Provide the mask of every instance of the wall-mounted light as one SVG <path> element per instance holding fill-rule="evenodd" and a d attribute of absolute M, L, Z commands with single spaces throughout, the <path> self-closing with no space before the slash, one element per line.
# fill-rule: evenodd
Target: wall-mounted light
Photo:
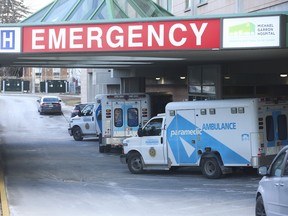
<path fill-rule="evenodd" d="M 181 76 L 180 78 L 181 80 L 185 80 L 187 78 L 185 76 Z"/>
<path fill-rule="evenodd" d="M 288 76 L 287 73 L 283 73 L 279 75 L 281 76 L 279 77 L 284 78 Z"/>
<path fill-rule="evenodd" d="M 160 77 L 158 77 L 154 78 L 158 81 L 160 80 Z"/>

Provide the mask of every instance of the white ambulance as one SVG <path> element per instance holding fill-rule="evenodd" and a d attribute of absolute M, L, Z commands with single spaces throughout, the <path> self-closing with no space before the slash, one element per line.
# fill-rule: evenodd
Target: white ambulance
<path fill-rule="evenodd" d="M 229 99 L 225 100 L 198 101 L 182 102 L 173 102 L 166 105 L 165 113 L 152 118 L 143 128 L 139 128 L 138 135 L 124 140 L 123 145 L 123 155 L 121 155 L 121 161 L 128 164 L 129 171 L 136 174 L 142 172 L 146 169 L 162 169 L 167 170 L 174 167 L 187 166 L 197 166 L 201 167 L 202 173 L 208 178 L 218 178 L 224 174 L 231 173 L 233 167 L 249 167 L 258 168 L 259 166 L 269 164 L 282 147 L 288 145 L 287 126 L 288 102 L 283 100 L 247 99 Z"/>
<path fill-rule="evenodd" d="M 68 130 L 70 135 L 74 137 L 74 139 L 78 141 L 83 140 L 83 137 L 92 136 L 99 136 L 99 150 L 101 153 L 110 151 L 112 147 L 122 147 L 123 140 L 128 137 L 135 136 L 139 127 L 140 126 L 145 124 L 151 118 L 150 109 L 151 105 L 150 102 L 150 98 L 147 94 L 137 93 L 131 94 L 106 94 L 96 95 L 94 103 L 86 105 L 79 115 L 70 119 L 69 129 Z"/>

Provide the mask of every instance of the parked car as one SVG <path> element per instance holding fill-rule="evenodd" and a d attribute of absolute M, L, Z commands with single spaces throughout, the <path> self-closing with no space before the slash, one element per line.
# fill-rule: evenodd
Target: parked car
<path fill-rule="evenodd" d="M 37 101 L 39 104 L 38 109 L 38 113 L 39 111 L 40 115 L 48 113 L 58 114 L 62 114 L 62 112 L 61 99 L 59 97 L 55 96 L 44 96 L 37 100 Z"/>
<path fill-rule="evenodd" d="M 274 159 L 269 168 L 267 167 L 259 167 L 259 174 L 264 176 L 259 183 L 256 198 L 255 216 L 288 216 L 288 145 L 280 151 Z"/>
<path fill-rule="evenodd" d="M 79 115 L 79 114 L 82 110 L 87 104 L 88 103 L 84 103 L 82 104 L 76 104 L 73 109 L 71 113 L 71 118 L 76 116 Z"/>

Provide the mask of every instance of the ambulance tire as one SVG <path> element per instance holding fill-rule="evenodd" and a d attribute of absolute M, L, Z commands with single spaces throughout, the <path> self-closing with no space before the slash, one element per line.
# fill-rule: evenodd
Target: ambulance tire
<path fill-rule="evenodd" d="M 105 151 L 106 153 L 110 153 L 112 149 L 112 146 L 110 145 L 106 145 Z"/>
<path fill-rule="evenodd" d="M 82 141 L 83 139 L 82 132 L 80 127 L 77 127 L 73 128 L 73 137 L 75 141 Z"/>
<path fill-rule="evenodd" d="M 99 144 L 99 152 L 101 153 L 105 153 L 105 151 L 106 147 L 104 146 L 100 146 Z"/>
<path fill-rule="evenodd" d="M 132 153 L 128 156 L 128 162 L 127 160 L 128 166 L 128 168 L 131 173 L 135 174 L 139 174 L 143 173 L 143 166 L 142 159 L 140 154 L 136 152 Z"/>
<path fill-rule="evenodd" d="M 217 159 L 214 157 L 206 157 L 208 158 L 203 158 L 201 162 L 201 170 L 203 175 L 210 179 L 216 179 L 221 177 L 222 176 L 222 172 Z"/>

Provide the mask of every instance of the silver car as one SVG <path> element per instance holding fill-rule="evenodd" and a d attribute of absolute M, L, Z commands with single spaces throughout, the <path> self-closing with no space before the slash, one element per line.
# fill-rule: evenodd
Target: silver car
<path fill-rule="evenodd" d="M 256 197 L 256 201 L 255 216 L 288 216 L 288 146 L 285 146 L 277 155 L 271 164 L 269 168 L 265 167 L 259 167 L 259 174 L 264 176 L 259 183 Z"/>

